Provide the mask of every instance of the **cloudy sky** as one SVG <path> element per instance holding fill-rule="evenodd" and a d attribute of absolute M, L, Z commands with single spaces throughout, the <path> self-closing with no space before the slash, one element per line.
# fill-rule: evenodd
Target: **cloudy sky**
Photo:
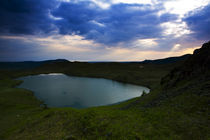
<path fill-rule="evenodd" d="M 138 61 L 146 59 L 154 59 L 172 56 L 177 56 L 188 53 L 192 53 L 194 49 L 200 47 L 205 42 L 210 40 L 210 0 L 0 0 L 0 61 L 15 61 L 40 60 L 64 58 L 69 60 L 88 61 Z"/>

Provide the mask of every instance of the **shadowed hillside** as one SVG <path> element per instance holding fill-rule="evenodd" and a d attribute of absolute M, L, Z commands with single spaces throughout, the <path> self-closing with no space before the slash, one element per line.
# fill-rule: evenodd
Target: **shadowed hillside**
<path fill-rule="evenodd" d="M 188 94 L 189 93 L 192 95 L 197 95 L 201 97 L 208 98 L 209 98 L 210 92 L 210 42 L 204 44 L 201 48 L 194 51 L 193 55 L 189 56 L 184 62 L 184 63 L 176 67 L 164 77 L 162 78 L 161 83 L 161 90 L 159 94 L 145 105 L 150 107 L 160 105 L 161 103 L 172 99 L 180 96 L 184 96 Z"/>
<path fill-rule="evenodd" d="M 201 80 L 209 80 L 210 68 L 210 42 L 203 44 L 202 48 L 195 50 L 192 56 L 191 56 L 186 60 L 184 64 L 172 70 L 167 76 L 163 78 L 162 82 L 162 86 L 163 85 L 167 87 L 171 87 L 174 86 L 183 80 L 188 80 L 197 78 Z"/>

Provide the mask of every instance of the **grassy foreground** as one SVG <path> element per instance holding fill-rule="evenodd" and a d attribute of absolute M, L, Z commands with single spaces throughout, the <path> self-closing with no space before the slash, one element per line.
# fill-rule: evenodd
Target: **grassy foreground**
<path fill-rule="evenodd" d="M 167 84 L 160 85 L 161 78 L 165 76 L 175 67 L 179 66 L 182 62 L 170 64 L 157 64 L 121 63 L 75 63 L 63 62 L 65 63 L 48 64 L 32 70 L 12 71 L 1 71 L 0 76 L 0 139 L 23 140 L 47 140 L 45 139 L 54 140 L 99 139 L 111 139 L 162 140 L 166 139 L 177 140 L 206 140 L 210 138 L 209 118 L 208 117 L 209 112 L 208 105 L 209 99 L 208 92 L 210 81 L 204 77 L 200 76 L 191 80 L 187 79 L 180 81 L 173 87 L 167 88 Z M 41 102 L 36 99 L 31 91 L 16 88 L 14 87 L 22 82 L 13 79 L 15 78 L 31 74 L 46 73 L 51 72 L 62 72 L 70 75 L 106 78 L 124 82 L 149 86 L 152 89 L 150 94 L 127 101 L 117 105 L 97 107 L 79 110 L 71 108 L 48 108 L 40 106 Z"/>

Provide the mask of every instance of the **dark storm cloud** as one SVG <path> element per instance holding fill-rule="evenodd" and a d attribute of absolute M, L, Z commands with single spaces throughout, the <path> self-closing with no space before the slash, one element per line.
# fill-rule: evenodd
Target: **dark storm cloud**
<path fill-rule="evenodd" d="M 56 3 L 54 0 L 49 1 L 43 0 L 1 0 L 0 3 L 0 21 L 1 19 L 0 26 L 0 33 L 3 34 L 31 34 L 48 33 L 53 30 L 52 21 L 51 17 L 50 19 L 49 17 L 49 13 L 50 9 L 53 9 Z"/>
<path fill-rule="evenodd" d="M 190 12 L 186 18 L 184 18 L 184 20 L 187 24 L 191 31 L 193 31 L 192 36 L 198 39 L 200 39 L 209 40 L 210 38 L 210 4 L 201 9 Z"/>
<path fill-rule="evenodd" d="M 1 34 L 21 34 L 30 35 L 45 34 L 47 35 L 51 32 L 56 31 L 60 34 L 66 35 L 67 34 L 71 35 L 75 34 L 83 36 L 86 39 L 93 40 L 97 42 L 102 43 L 107 45 L 114 44 L 121 42 L 131 41 L 136 39 L 151 38 L 156 38 L 161 36 L 163 30 L 160 25 L 161 23 L 177 19 L 177 16 L 172 14 L 165 14 L 158 17 L 157 13 L 164 8 L 160 4 L 156 7 L 150 5 L 136 4 L 116 4 L 107 9 L 103 9 L 98 6 L 94 3 L 90 1 L 86 1 L 78 2 L 75 1 L 71 2 L 60 2 L 53 0 L 48 1 L 44 0 L 2 0 L 0 3 L 0 16 L 1 20 L 0 25 L 0 30 Z M 50 13 L 52 16 L 50 17 Z"/>
<path fill-rule="evenodd" d="M 91 2 L 82 2 L 78 3 L 62 3 L 59 8 L 52 12 L 54 16 L 63 18 L 55 23 L 59 30 L 61 34 L 78 34 L 83 36 L 87 39 L 95 40 L 97 42 L 105 44 L 113 44 L 121 42 L 131 41 L 136 39 L 160 37 L 163 29 L 160 26 L 161 23 L 176 19 L 178 16 L 171 14 L 165 14 L 159 17 L 156 13 L 163 9 L 161 8 L 155 8 L 150 5 L 130 4 L 119 4 L 113 5 L 107 9 L 102 9 L 98 7 L 98 6 Z"/>
<path fill-rule="evenodd" d="M 33 42 L 26 41 L 28 42 L 26 42 L 21 39 L 15 39 L 17 38 L 11 39 L 12 38 L 8 39 L 0 38 L 0 61 L 16 61 L 33 60 L 40 59 L 40 56 L 43 52 L 43 47 L 38 44 L 39 43 Z"/>

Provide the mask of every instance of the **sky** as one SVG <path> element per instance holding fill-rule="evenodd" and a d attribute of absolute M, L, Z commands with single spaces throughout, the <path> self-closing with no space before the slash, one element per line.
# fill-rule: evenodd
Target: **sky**
<path fill-rule="evenodd" d="M 178 56 L 189 53 L 192 53 L 194 49 L 198 48 L 205 42 L 210 41 L 210 0 L 0 0 L 0 61 L 36 61 L 54 59 L 66 59 L 72 61 L 141 61 L 147 59 L 156 59 L 174 56 Z"/>

